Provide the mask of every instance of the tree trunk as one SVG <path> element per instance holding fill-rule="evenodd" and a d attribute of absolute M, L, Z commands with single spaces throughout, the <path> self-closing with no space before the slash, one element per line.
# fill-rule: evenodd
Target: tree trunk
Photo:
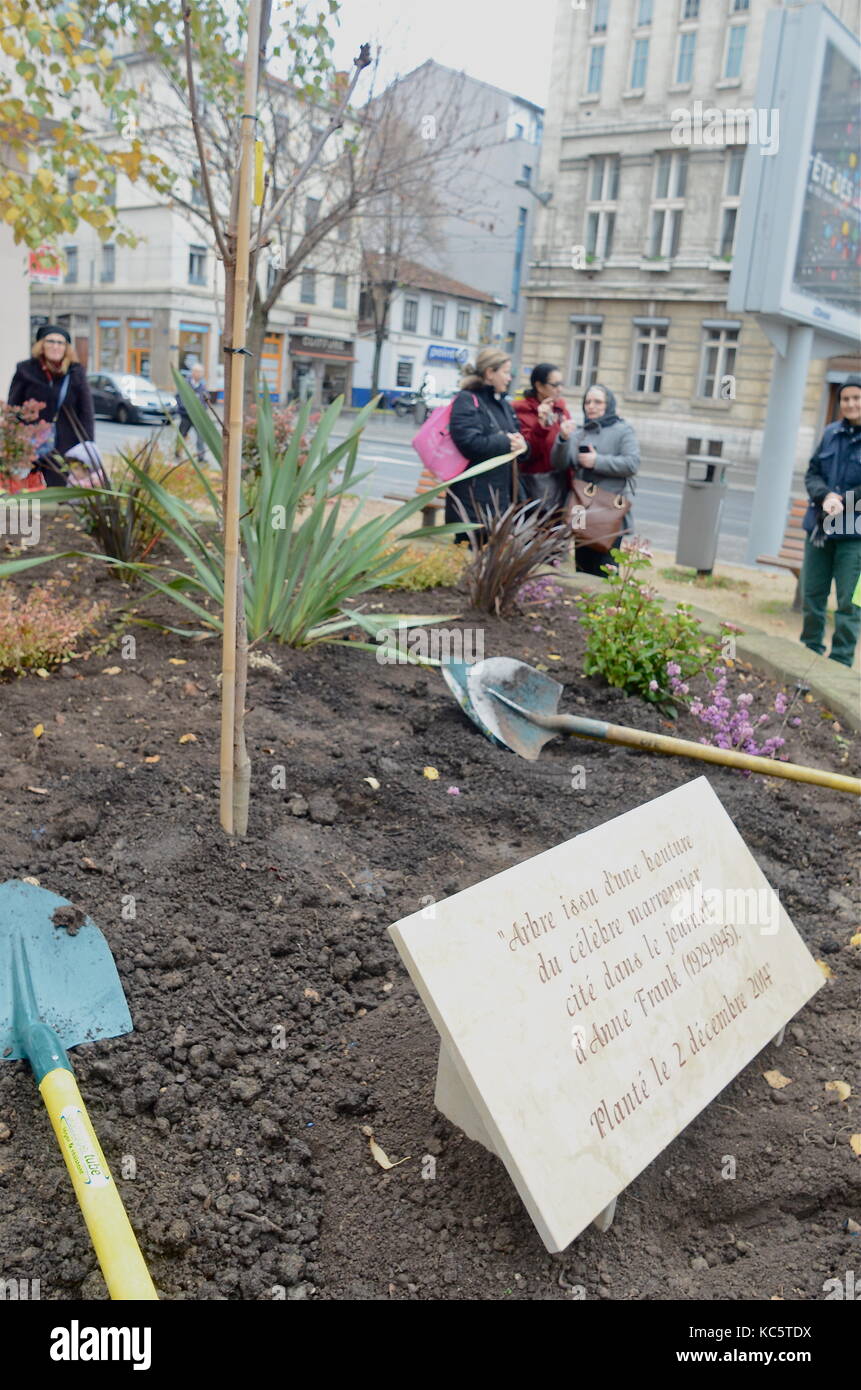
<path fill-rule="evenodd" d="M 256 283 L 253 290 L 252 311 L 248 327 L 247 346 L 251 355 L 246 361 L 245 399 L 246 410 L 258 401 L 262 383 L 259 376 L 268 320 L 258 288 Z"/>
<path fill-rule="evenodd" d="M 379 379 L 382 349 L 385 338 L 385 327 L 380 332 L 375 334 L 374 352 L 372 370 L 371 393 L 371 397 L 377 396 L 379 388 Z"/>

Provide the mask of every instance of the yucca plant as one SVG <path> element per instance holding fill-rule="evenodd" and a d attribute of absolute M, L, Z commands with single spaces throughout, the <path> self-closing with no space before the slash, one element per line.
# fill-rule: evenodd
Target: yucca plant
<path fill-rule="evenodd" d="M 468 534 L 471 556 L 463 575 L 472 606 L 483 611 L 503 616 L 515 607 L 518 590 L 541 566 L 566 558 L 571 546 L 571 530 L 567 523 L 553 520 L 542 508 L 540 499 L 525 504 L 515 501 L 501 511 L 497 494 L 491 490 L 491 503 L 477 505 L 475 510 L 479 525 Z M 469 515 L 458 497 L 452 498 L 465 523 L 469 520 Z"/>

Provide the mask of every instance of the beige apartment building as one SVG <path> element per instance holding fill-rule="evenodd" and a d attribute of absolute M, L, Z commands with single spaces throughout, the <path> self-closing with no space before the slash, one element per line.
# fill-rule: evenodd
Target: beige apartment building
<path fill-rule="evenodd" d="M 537 360 L 558 362 L 574 403 L 596 379 L 615 390 L 621 413 L 635 425 L 647 464 L 679 463 L 688 452 L 719 452 L 744 474 L 755 472 L 765 418 L 774 349 L 752 315 L 730 314 L 725 308 L 747 141 L 780 138 L 768 112 L 749 118 L 740 114 L 753 106 L 763 29 L 768 11 L 781 7 L 778 0 L 558 0 L 550 92 L 537 190 L 551 199 L 539 208 L 527 286 L 524 372 Z M 861 356 L 814 358 L 808 378 L 795 467 L 803 468 L 824 423 L 832 417 L 836 384 L 851 370 L 861 370 Z M 850 28 L 857 26 L 858 0 L 833 0 L 829 8 Z M 710 121 L 707 108 L 719 109 L 725 119 Z"/>

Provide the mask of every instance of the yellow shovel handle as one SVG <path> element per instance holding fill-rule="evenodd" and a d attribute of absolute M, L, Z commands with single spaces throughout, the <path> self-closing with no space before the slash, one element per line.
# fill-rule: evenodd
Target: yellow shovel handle
<path fill-rule="evenodd" d="M 74 1075 L 65 1068 L 56 1068 L 45 1075 L 39 1087 L 64 1159 L 111 1297 L 115 1300 L 158 1300 L 157 1295 L 118 1191 L 90 1121 Z"/>

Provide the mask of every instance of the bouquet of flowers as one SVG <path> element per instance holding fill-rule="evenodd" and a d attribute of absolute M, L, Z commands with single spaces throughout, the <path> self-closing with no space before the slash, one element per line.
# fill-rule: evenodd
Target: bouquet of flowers
<path fill-rule="evenodd" d="M 37 490 L 45 487 L 45 483 L 41 473 L 33 468 L 39 449 L 51 436 L 52 428 L 50 424 L 37 418 L 44 407 L 42 402 L 27 400 L 19 407 L 11 407 L 6 403 L 0 401 L 0 489 L 12 493 L 22 490 Z"/>

